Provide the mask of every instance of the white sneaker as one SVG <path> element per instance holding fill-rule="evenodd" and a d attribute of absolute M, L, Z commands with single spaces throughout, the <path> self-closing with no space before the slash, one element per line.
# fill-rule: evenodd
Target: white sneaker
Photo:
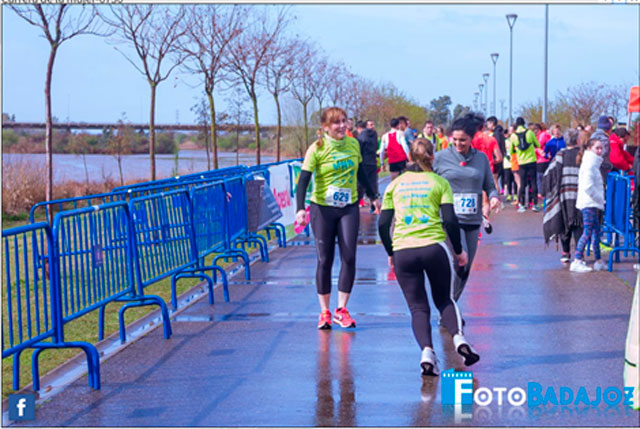
<path fill-rule="evenodd" d="M 522 205 L 520 205 L 517 211 L 517 213 L 522 213 L 526 212 L 526 207 Z"/>
<path fill-rule="evenodd" d="M 594 263 L 593 268 L 594 271 L 603 271 L 608 269 L 607 265 L 601 260 L 599 260 Z"/>
<path fill-rule="evenodd" d="M 570 271 L 584 273 L 593 271 L 592 267 L 587 266 L 586 262 L 583 260 L 578 259 L 574 259 L 570 266 Z"/>
<path fill-rule="evenodd" d="M 457 353 L 461 355 L 464 359 L 464 363 L 466 366 L 470 366 L 479 361 L 480 357 L 477 353 L 466 340 L 461 333 L 458 333 L 453 336 L 454 347 Z"/>
<path fill-rule="evenodd" d="M 421 360 L 420 365 L 422 369 L 422 376 L 438 376 L 439 372 L 437 364 L 437 359 L 435 353 L 432 348 L 426 347 L 422 351 L 421 356 Z"/>

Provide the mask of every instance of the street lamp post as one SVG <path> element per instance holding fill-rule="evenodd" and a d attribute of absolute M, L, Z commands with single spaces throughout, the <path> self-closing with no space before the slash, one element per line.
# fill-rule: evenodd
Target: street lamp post
<path fill-rule="evenodd" d="M 509 124 L 513 123 L 512 122 L 512 61 L 513 49 L 512 51 L 513 43 L 513 28 L 515 24 L 517 18 L 517 14 L 507 14 L 506 17 L 510 30 L 510 67 L 509 90 Z"/>
<path fill-rule="evenodd" d="M 495 117 L 496 115 L 496 65 L 499 55 L 498 53 L 494 53 L 490 54 L 492 62 L 493 62 L 493 98 L 492 113 Z"/>
<path fill-rule="evenodd" d="M 548 29 L 549 4 L 545 4 L 545 33 L 544 56 L 544 84 L 543 97 L 542 116 L 542 120 L 545 124 L 547 121 L 547 106 L 548 102 L 547 98 L 548 88 Z"/>
<path fill-rule="evenodd" d="M 484 73 L 483 76 L 482 74 L 485 88 L 485 96 L 484 109 L 485 117 L 488 116 L 488 84 L 489 73 Z"/>
<path fill-rule="evenodd" d="M 479 104 L 479 108 L 475 110 L 480 111 L 484 110 L 483 109 L 482 105 L 483 103 L 483 93 L 484 83 L 483 85 L 482 83 L 478 85 L 479 89 L 479 95 L 480 99 Z"/>
<path fill-rule="evenodd" d="M 478 106 L 477 105 L 479 93 L 477 92 L 475 92 L 474 95 L 474 110 L 476 111 L 478 110 Z"/>

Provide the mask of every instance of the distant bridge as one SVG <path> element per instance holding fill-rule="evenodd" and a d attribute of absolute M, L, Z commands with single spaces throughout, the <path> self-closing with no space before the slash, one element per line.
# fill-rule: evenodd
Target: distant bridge
<path fill-rule="evenodd" d="M 75 129 L 96 129 L 100 130 L 105 129 L 115 129 L 122 125 L 138 130 L 144 130 L 149 128 L 149 124 L 139 124 L 125 123 L 125 124 L 111 123 L 65 122 L 67 123 L 56 122 L 52 124 L 54 129 L 64 129 L 68 130 Z M 203 129 L 205 125 L 183 124 L 157 124 L 153 127 L 158 131 L 199 131 Z M 12 122 L 6 121 L 2 123 L 2 128 L 27 129 L 45 129 L 45 123 L 37 122 Z M 217 131 L 236 131 L 236 127 L 241 131 L 254 131 L 254 125 L 240 125 L 239 127 L 229 124 L 216 124 Z M 268 131 L 275 132 L 276 126 L 260 126 L 260 131 Z M 283 131 L 291 127 L 283 127 Z"/>

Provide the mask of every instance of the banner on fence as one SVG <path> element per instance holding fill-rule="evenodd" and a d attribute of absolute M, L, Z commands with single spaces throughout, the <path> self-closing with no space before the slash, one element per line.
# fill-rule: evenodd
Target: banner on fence
<path fill-rule="evenodd" d="M 285 226 L 293 225 L 295 218 L 295 199 L 291 189 L 292 183 L 297 183 L 291 180 L 289 167 L 287 163 L 269 167 L 270 185 L 271 191 L 279 208 L 282 213 L 282 218 L 278 221 Z"/>
<path fill-rule="evenodd" d="M 264 180 L 248 180 L 246 183 L 247 205 L 248 211 L 248 230 L 251 232 L 256 232 L 282 217 L 282 213 L 272 191 L 269 188 Z"/>

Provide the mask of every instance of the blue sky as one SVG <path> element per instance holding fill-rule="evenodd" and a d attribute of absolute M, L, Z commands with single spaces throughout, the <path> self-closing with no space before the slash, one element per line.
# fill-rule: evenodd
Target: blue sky
<path fill-rule="evenodd" d="M 513 86 L 514 116 L 522 104 L 543 97 L 544 5 L 361 5 L 309 5 L 297 4 L 290 10 L 296 17 L 291 26 L 291 32 L 313 39 L 325 50 L 331 60 L 346 62 L 352 71 L 377 82 L 390 82 L 423 106 L 440 95 L 450 95 L 454 104 L 471 105 L 484 72 L 493 73 L 490 52 L 500 53 L 497 65 L 497 112 L 500 117 L 500 99 L 508 109 L 509 30 L 505 17 L 506 13 L 518 13 L 514 29 Z M 640 73 L 639 42 L 640 6 L 603 4 L 587 5 L 553 5 L 549 6 L 549 99 L 571 86 L 590 81 L 612 84 L 637 85 Z M 62 120 L 104 122 L 115 122 L 124 111 L 132 122 L 148 121 L 149 101 L 149 85 L 125 58 L 101 37 L 81 36 L 63 43 L 56 58 L 52 90 L 54 115 Z M 44 79 L 49 46 L 37 28 L 26 23 L 7 7 L 2 6 L 2 111 L 15 115 L 18 121 L 42 121 L 44 117 Z M 195 119 L 190 109 L 201 92 L 193 78 L 181 73 L 176 73 L 159 85 L 156 112 L 156 123 L 193 123 Z M 275 123 L 275 105 L 264 89 L 259 102 L 260 122 L 265 125 Z M 219 108 L 224 109 L 225 94 L 217 96 Z M 493 75 L 489 79 L 489 103 L 493 93 Z"/>

